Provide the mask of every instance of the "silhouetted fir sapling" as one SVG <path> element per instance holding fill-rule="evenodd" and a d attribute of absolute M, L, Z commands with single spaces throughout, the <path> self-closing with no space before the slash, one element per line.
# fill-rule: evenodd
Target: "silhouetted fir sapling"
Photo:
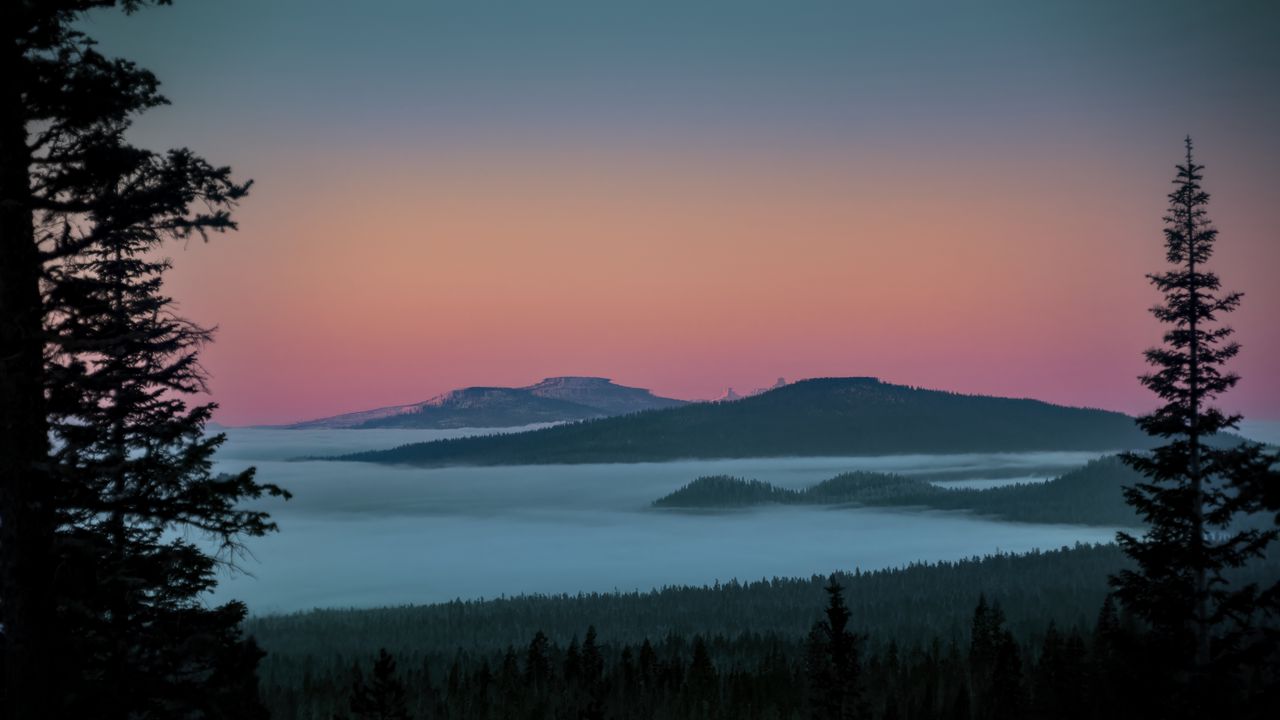
<path fill-rule="evenodd" d="M 1242 294 L 1222 291 L 1218 276 L 1207 269 L 1218 233 L 1207 216 L 1208 195 L 1201 186 L 1203 166 L 1193 160 L 1191 138 L 1187 138 L 1185 160 L 1178 167 L 1164 228 L 1166 256 L 1173 269 L 1148 276 L 1164 298 L 1151 312 L 1168 327 L 1161 346 L 1145 351 L 1146 359 L 1155 369 L 1140 380 L 1165 403 L 1137 421 L 1144 431 L 1166 442 L 1149 453 L 1128 453 L 1123 459 L 1146 477 L 1144 481 L 1124 491 L 1127 499 L 1145 519 L 1149 529 L 1141 537 L 1119 532 L 1118 542 L 1138 567 L 1120 572 L 1111 578 L 1117 597 L 1152 626 L 1161 658 L 1189 678 L 1203 703 L 1210 691 L 1222 697 L 1231 694 L 1230 673 L 1251 655 L 1265 652 L 1255 622 L 1263 596 L 1254 585 L 1233 585 L 1225 574 L 1259 556 L 1276 536 L 1276 529 L 1242 528 L 1237 521 L 1244 512 L 1261 508 L 1277 482 L 1276 458 L 1251 442 L 1228 450 L 1205 443 L 1208 437 L 1236 427 L 1241 416 L 1226 414 L 1209 403 L 1237 383 L 1238 376 L 1223 367 L 1240 349 L 1218 317 L 1237 308 Z"/>

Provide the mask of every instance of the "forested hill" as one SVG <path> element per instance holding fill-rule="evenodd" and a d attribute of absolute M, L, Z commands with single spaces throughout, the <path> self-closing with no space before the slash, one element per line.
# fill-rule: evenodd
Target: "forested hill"
<path fill-rule="evenodd" d="M 966 395 L 883 383 L 873 378 L 829 378 L 800 381 L 759 395 L 731 402 L 694 404 L 578 423 L 518 434 L 466 438 L 408 445 L 388 450 L 353 454 L 334 459 L 432 466 L 661 461 L 674 459 L 1032 451 L 1043 450 L 1109 450 L 1149 446 L 1150 441 L 1127 415 L 1107 411 L 1059 406 L 1035 400 Z"/>
<path fill-rule="evenodd" d="M 759 481 L 720 476 L 701 477 L 653 503 L 657 508 L 692 509 L 734 508 L 766 504 L 799 504 L 881 506 L 916 506 L 946 510 L 966 510 L 1014 521 L 1132 527 L 1140 525 L 1140 518 L 1124 498 L 1122 488 L 1140 481 L 1141 476 L 1113 456 L 1094 461 L 1048 482 L 1024 483 L 984 489 L 939 487 L 925 478 L 866 472 L 845 473 L 803 490 L 790 490 Z"/>

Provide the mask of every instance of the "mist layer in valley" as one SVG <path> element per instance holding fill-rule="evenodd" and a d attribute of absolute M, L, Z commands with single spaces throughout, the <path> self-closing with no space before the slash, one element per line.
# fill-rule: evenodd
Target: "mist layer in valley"
<path fill-rule="evenodd" d="M 216 599 L 242 598 L 256 614 L 324 607 L 379 606 L 520 594 L 651 589 L 668 585 L 825 573 L 838 569 L 894 567 L 921 560 L 950 560 L 1002 551 L 1017 552 L 1113 539 L 1110 528 L 998 522 L 959 512 L 808 507 L 773 507 L 721 513 L 676 514 L 651 511 L 650 502 L 704 474 L 748 475 L 782 487 L 802 488 L 851 469 L 943 478 L 943 482 L 993 484 L 1043 479 L 1084 464 L 1099 454 L 1070 452 L 1008 454 L 759 459 L 594 465 L 419 468 L 352 463 L 287 461 L 301 455 L 351 451 L 474 433 L 467 430 L 306 430 L 234 429 L 218 458 L 218 471 L 256 465 L 263 480 L 284 485 L 296 495 L 292 501 L 265 503 L 280 525 L 280 533 L 249 542 L 250 556 L 238 560 L 244 571 L 223 578 Z"/>

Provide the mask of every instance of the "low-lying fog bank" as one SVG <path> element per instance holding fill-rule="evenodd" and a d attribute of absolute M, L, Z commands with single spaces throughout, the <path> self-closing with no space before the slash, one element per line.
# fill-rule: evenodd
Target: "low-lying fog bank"
<path fill-rule="evenodd" d="M 863 470 L 943 477 L 948 484 L 981 485 L 1044 479 L 1097 458 L 1097 453 L 1043 453 L 845 458 L 787 458 L 627 464 L 423 469 L 350 463 L 288 462 L 286 458 L 360 450 L 476 433 L 472 430 L 309 430 L 233 429 L 217 463 L 220 471 L 256 465 L 262 479 L 288 487 L 296 499 L 268 504 L 282 531 L 248 544 L 253 556 L 239 562 L 249 573 L 223 578 L 217 597 L 244 599 L 256 614 L 322 607 L 388 605 L 516 594 L 648 589 L 669 584 L 707 584 L 719 580 L 806 575 L 839 569 L 892 567 L 920 560 L 956 559 L 999 551 L 1017 552 L 1113 539 L 1111 529 L 1006 523 L 955 513 L 809 507 L 763 508 L 742 512 L 684 515 L 649 511 L 650 502 L 701 475 L 725 474 L 759 479 L 784 487 L 801 488 L 846 471 Z"/>

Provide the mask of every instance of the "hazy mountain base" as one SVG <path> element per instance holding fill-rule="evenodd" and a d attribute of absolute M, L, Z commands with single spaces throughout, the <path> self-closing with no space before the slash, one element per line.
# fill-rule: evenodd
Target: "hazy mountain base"
<path fill-rule="evenodd" d="M 528 433 L 434 441 L 380 451 L 351 454 L 329 459 L 427 466 L 646 462 L 682 459 L 1011 452 L 1066 450 L 1114 451 L 1118 449 L 1150 447 L 1152 440 L 1140 432 L 1127 415 L 1100 410 L 1059 406 L 1033 400 L 964 395 L 882 383 L 873 378 L 829 378 L 800 381 L 753 397 L 726 403 L 702 403 L 558 426 Z"/>
<path fill-rule="evenodd" d="M 1112 456 L 1091 462 L 1085 466 L 1043 483 L 1023 483 L 984 489 L 940 487 L 927 476 L 908 477 L 894 474 L 867 472 L 844 473 L 803 490 L 780 488 L 765 482 L 722 476 L 701 477 L 653 503 L 657 508 L 706 509 L 745 507 L 772 504 L 802 504 L 870 506 L 913 506 L 947 510 L 964 510 L 1020 522 L 1055 523 L 1131 527 L 1140 525 L 1140 519 L 1123 498 L 1122 488 L 1139 480 L 1140 476 L 1120 461 L 1118 457 Z"/>

